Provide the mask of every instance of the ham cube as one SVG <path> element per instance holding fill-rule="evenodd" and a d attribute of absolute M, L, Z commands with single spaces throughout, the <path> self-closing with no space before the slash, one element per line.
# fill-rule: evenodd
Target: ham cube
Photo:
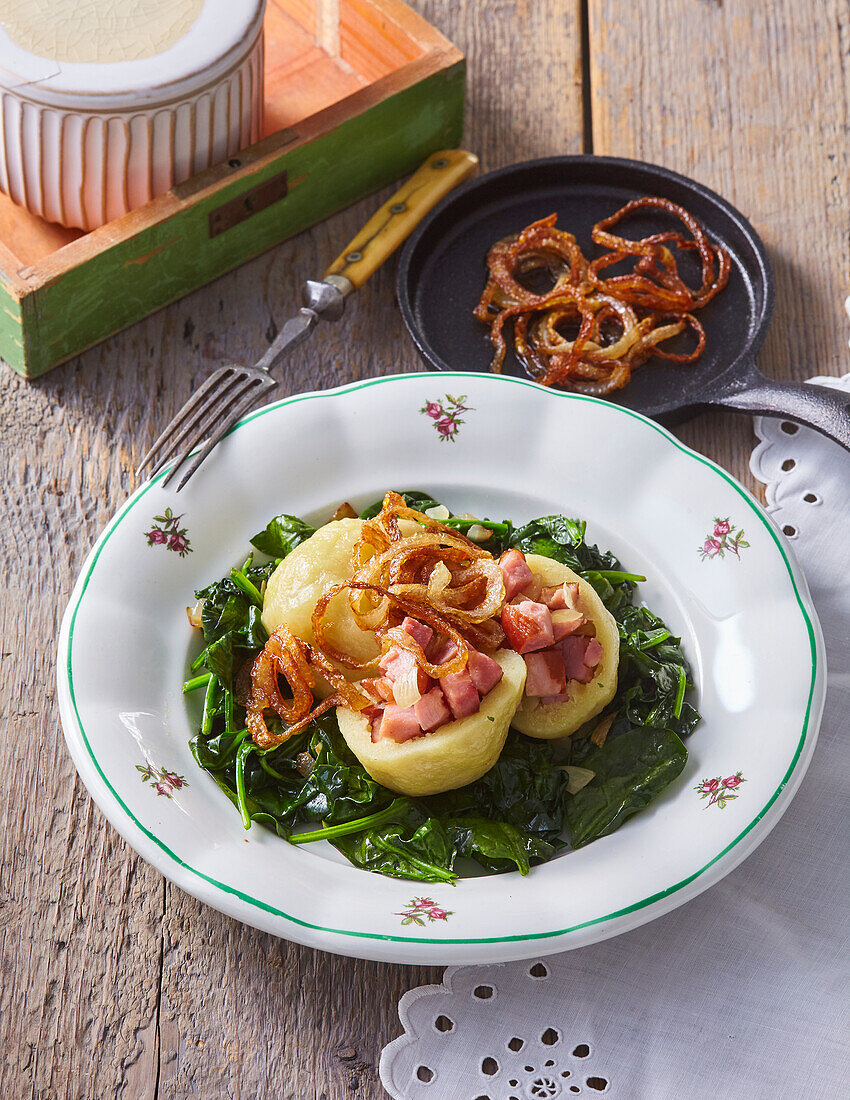
<path fill-rule="evenodd" d="M 567 693 L 560 695 L 546 696 L 540 697 L 539 701 L 543 705 L 549 705 L 559 703 L 570 702 L 571 696 L 568 691 Z"/>
<path fill-rule="evenodd" d="M 522 598 L 538 602 L 541 602 L 540 597 L 543 587 L 542 581 L 537 575 L 533 575 L 532 579 L 528 584 L 524 586 L 520 594 Z M 516 597 L 513 602 L 518 602 L 519 597 Z"/>
<path fill-rule="evenodd" d="M 361 681 L 361 685 L 369 695 L 378 700 L 393 702 L 392 682 L 388 679 L 384 677 L 379 678 L 368 678 Z"/>
<path fill-rule="evenodd" d="M 519 654 L 544 649 L 553 644 L 554 636 L 551 612 L 544 604 L 531 601 L 524 601 L 517 604 L 503 606 L 501 621 L 510 645 Z"/>
<path fill-rule="evenodd" d="M 585 623 L 584 617 L 579 611 L 568 609 L 551 611 L 554 639 L 556 643 L 574 632 Z"/>
<path fill-rule="evenodd" d="M 376 680 L 372 678 L 365 678 L 360 683 L 361 688 L 372 698 L 379 701 L 381 698 L 376 686 Z"/>
<path fill-rule="evenodd" d="M 543 588 L 540 598 L 551 610 L 575 609 L 579 598 L 579 587 L 577 582 L 565 582 L 560 585 Z"/>
<path fill-rule="evenodd" d="M 591 637 L 588 641 L 584 656 L 584 661 L 587 666 L 594 669 L 599 663 L 603 655 L 603 649 L 601 645 L 595 637 Z"/>
<path fill-rule="evenodd" d="M 558 648 L 545 651 L 531 653 L 523 657 L 527 667 L 527 676 L 525 688 L 526 695 L 533 697 L 548 697 L 566 694 L 566 680 L 564 659 Z"/>
<path fill-rule="evenodd" d="M 393 678 L 408 670 L 415 662 L 414 655 L 398 646 L 393 645 L 381 657 L 379 661 L 379 668 L 384 675 Z"/>
<path fill-rule="evenodd" d="M 382 657 L 378 666 L 388 680 L 395 682 L 416 670 L 415 677 L 416 686 L 420 694 L 424 694 L 429 689 L 431 682 L 430 677 L 421 669 L 417 667 L 415 657 L 409 650 L 393 645 Z"/>
<path fill-rule="evenodd" d="M 519 593 L 534 580 L 534 575 L 527 563 L 524 554 L 516 548 L 503 552 L 499 560 L 499 567 L 501 571 L 504 583 L 506 600 L 510 600 Z"/>
<path fill-rule="evenodd" d="M 423 731 L 416 716 L 414 707 L 401 708 L 393 704 L 388 704 L 384 710 L 380 725 L 377 730 L 373 730 L 372 740 L 388 739 L 398 743 L 402 743 L 414 737 L 421 735 Z"/>
<path fill-rule="evenodd" d="M 585 654 L 590 640 L 580 635 L 570 635 L 558 644 L 563 655 L 567 679 L 577 681 L 581 683 L 589 683 L 593 676 L 593 669 L 588 667 L 585 662 Z"/>
<path fill-rule="evenodd" d="M 564 594 L 564 589 L 563 584 L 555 586 L 546 586 L 542 588 L 540 596 L 540 601 L 544 603 L 551 611 L 565 609 L 566 605 Z"/>
<path fill-rule="evenodd" d="M 383 706 L 374 705 L 366 708 L 362 712 L 369 722 L 371 730 L 371 739 L 373 743 L 379 740 L 379 734 L 380 726 L 383 716 Z"/>
<path fill-rule="evenodd" d="M 414 709 L 418 723 L 425 730 L 434 730 L 451 719 L 451 713 L 446 703 L 444 695 L 441 689 L 435 686 L 428 692 L 415 704 Z"/>
<path fill-rule="evenodd" d="M 431 663 L 435 665 L 442 665 L 455 656 L 457 649 L 453 642 L 445 638 L 434 639 L 427 655 Z"/>
<path fill-rule="evenodd" d="M 501 681 L 503 673 L 500 665 L 492 658 L 474 649 L 470 649 L 468 657 L 467 669 L 478 692 L 481 697 L 486 695 Z"/>
<path fill-rule="evenodd" d="M 483 634 L 482 643 L 485 648 L 492 650 L 498 649 L 505 642 L 505 633 L 498 619 L 492 618 L 482 623 L 478 624 L 479 631 Z"/>
<path fill-rule="evenodd" d="M 424 652 L 432 639 L 434 632 L 432 628 L 406 615 L 400 627 L 406 632 L 418 643 Z"/>
<path fill-rule="evenodd" d="M 449 674 L 440 678 L 439 683 L 452 714 L 456 720 L 478 712 L 480 702 L 478 691 L 468 670 L 464 668 L 461 672 Z"/>

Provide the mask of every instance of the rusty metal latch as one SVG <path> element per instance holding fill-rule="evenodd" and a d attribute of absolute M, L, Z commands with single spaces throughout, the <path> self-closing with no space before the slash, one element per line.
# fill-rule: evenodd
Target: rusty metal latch
<path fill-rule="evenodd" d="M 283 171 L 213 210 L 209 215 L 209 237 L 213 238 L 267 208 L 287 195 L 287 172 Z"/>

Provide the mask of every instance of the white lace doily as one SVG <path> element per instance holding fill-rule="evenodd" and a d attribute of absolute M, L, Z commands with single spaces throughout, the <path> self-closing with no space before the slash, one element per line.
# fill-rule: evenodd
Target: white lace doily
<path fill-rule="evenodd" d="M 765 486 L 767 509 L 792 544 L 798 556 L 802 558 L 806 552 L 795 540 L 812 532 L 825 517 L 820 505 L 827 501 L 827 515 L 839 517 L 850 508 L 850 483 L 845 452 L 840 445 L 809 429 L 803 428 L 791 422 L 767 417 L 755 417 L 754 423 L 755 432 L 761 441 L 754 450 L 750 460 L 751 471 Z M 832 388 L 850 390 L 850 374 L 840 377 L 817 376 L 808 381 Z M 804 559 L 803 564 L 808 575 L 812 566 Z"/>
<path fill-rule="evenodd" d="M 395 1100 L 545 1100 L 603 1095 L 622 1100 L 680 1100 L 716 1096 L 739 1100 L 831 1100 L 850 1095 L 850 1040 L 846 1023 L 850 911 L 850 852 L 847 808 L 850 768 L 850 454 L 816 432 L 768 417 L 754 420 L 760 441 L 750 461 L 754 475 L 765 483 L 768 509 L 789 539 L 805 571 L 824 631 L 829 663 L 827 703 L 815 758 L 790 809 L 758 850 L 717 886 L 665 917 L 618 938 L 536 962 L 448 969 L 442 985 L 421 987 L 404 994 L 398 1009 L 405 1033 L 384 1049 L 380 1069 L 382 1083 Z M 850 390 L 850 376 L 811 380 Z"/>

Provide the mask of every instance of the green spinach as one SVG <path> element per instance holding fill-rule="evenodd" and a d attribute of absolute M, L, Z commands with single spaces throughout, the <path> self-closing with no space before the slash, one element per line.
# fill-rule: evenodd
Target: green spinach
<path fill-rule="evenodd" d="M 434 507 L 438 506 L 438 502 L 425 492 L 415 490 L 397 491 L 408 506 L 422 512 Z M 373 518 L 381 511 L 383 504 L 383 497 L 363 509 L 360 514 L 360 518 L 366 520 Z"/>
<path fill-rule="evenodd" d="M 621 639 L 618 693 L 602 714 L 612 720 L 602 747 L 588 737 L 600 720 L 599 716 L 564 744 L 529 739 L 512 730 L 495 767 L 469 786 L 426 798 L 401 798 L 372 779 L 345 743 L 332 711 L 313 722 L 308 729 L 277 747 L 262 751 L 248 738 L 244 708 L 236 699 L 239 675 L 268 639 L 260 618 L 265 584 L 278 562 L 313 533 L 314 527 L 282 513 L 250 542 L 271 561 L 255 566 L 252 557 L 221 580 L 195 593 L 203 603 L 201 617 L 204 644 L 183 690 L 205 690 L 199 731 L 191 741 L 192 753 L 238 810 L 247 829 L 254 821 L 296 844 L 326 839 L 357 867 L 389 876 L 426 882 L 454 882 L 459 875 L 458 860 L 473 860 L 491 873 L 513 869 L 526 875 L 534 863 L 550 859 L 569 842 L 575 849 L 611 832 L 653 800 L 680 774 L 688 756 L 682 740 L 692 732 L 700 717 L 685 695 L 691 686 L 690 671 L 679 642 L 655 614 L 633 601 L 640 576 L 623 571 L 616 556 L 587 542 L 585 522 L 549 515 L 516 528 L 511 521 L 449 519 L 447 524 L 464 533 L 478 521 L 492 532 L 486 548 L 496 555 L 510 547 L 556 559 L 588 580 L 616 619 Z M 569 794 L 565 763 L 593 770 L 594 778 L 574 795 Z M 410 489 L 401 494 L 408 505 L 423 511 L 439 504 L 429 493 Z M 363 519 L 379 513 L 381 500 L 362 510 Z M 283 729 L 278 718 L 271 717 L 269 726 Z"/>
<path fill-rule="evenodd" d="M 316 529 L 298 518 L 283 513 L 272 519 L 263 531 L 254 536 L 250 541 L 256 549 L 274 559 L 281 559 L 312 535 Z"/>
<path fill-rule="evenodd" d="M 636 727 L 598 747 L 584 759 L 582 766 L 595 772 L 595 779 L 567 800 L 566 820 L 572 846 L 578 848 L 615 831 L 628 818 L 646 807 L 681 773 L 687 760 L 687 749 L 673 731 Z"/>

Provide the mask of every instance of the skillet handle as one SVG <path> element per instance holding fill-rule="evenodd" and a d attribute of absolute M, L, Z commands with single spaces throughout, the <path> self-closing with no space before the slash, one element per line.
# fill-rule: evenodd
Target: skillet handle
<path fill-rule="evenodd" d="M 754 367 L 713 397 L 710 403 L 755 415 L 777 416 L 815 429 L 850 451 L 850 394 L 840 389 L 806 383 L 793 383 L 769 379 Z"/>

